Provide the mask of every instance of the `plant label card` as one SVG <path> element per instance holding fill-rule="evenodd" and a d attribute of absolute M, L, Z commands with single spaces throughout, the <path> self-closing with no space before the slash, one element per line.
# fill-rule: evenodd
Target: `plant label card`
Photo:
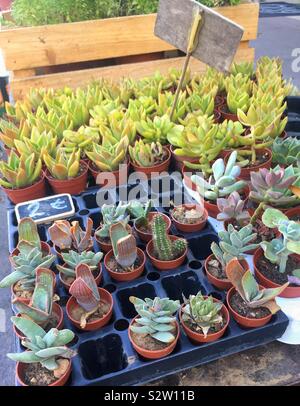
<path fill-rule="evenodd" d="M 178 49 L 186 53 L 188 45 L 190 32 L 196 10 L 200 10 L 201 14 L 201 26 L 198 39 L 198 43 L 192 54 L 193 57 L 199 59 L 204 63 L 223 72 L 228 72 L 240 43 L 244 30 L 242 27 L 211 9 L 193 0 L 160 0 L 154 33 L 158 37 L 172 45 Z"/>
<path fill-rule="evenodd" d="M 21 219 L 27 217 L 31 217 L 37 224 L 48 223 L 61 219 L 73 216 L 75 213 L 75 209 L 74 204 L 72 198 L 70 194 L 62 194 L 48 197 L 25 202 L 16 205 L 15 210 L 16 215 L 18 223 L 19 223 Z"/>

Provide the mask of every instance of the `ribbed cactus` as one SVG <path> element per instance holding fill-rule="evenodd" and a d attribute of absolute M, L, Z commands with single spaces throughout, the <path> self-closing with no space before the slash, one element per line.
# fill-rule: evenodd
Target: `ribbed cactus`
<path fill-rule="evenodd" d="M 175 259 L 179 257 L 183 254 L 187 247 L 187 241 L 183 239 L 179 239 L 172 241 L 167 232 L 167 226 L 164 220 L 162 215 L 158 214 L 153 219 L 151 224 L 153 239 L 154 253 L 156 257 L 160 260 L 165 261 L 169 261 Z"/>

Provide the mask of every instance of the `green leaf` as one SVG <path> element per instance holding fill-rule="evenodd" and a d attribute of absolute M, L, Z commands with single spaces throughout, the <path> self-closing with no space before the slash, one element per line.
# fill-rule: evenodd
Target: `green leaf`
<path fill-rule="evenodd" d="M 8 353 L 7 356 L 12 360 L 18 362 L 29 363 L 40 362 L 41 359 L 37 356 L 31 351 L 23 351 L 25 352 L 17 353 Z"/>
<path fill-rule="evenodd" d="M 255 279 L 250 270 L 248 270 L 243 276 L 241 281 L 243 289 L 245 294 L 245 298 L 246 298 L 248 302 L 250 302 L 256 297 L 259 290 L 259 287 Z"/>
<path fill-rule="evenodd" d="M 26 338 L 32 339 L 37 336 L 39 336 L 43 338 L 46 334 L 46 333 L 43 328 L 31 320 L 19 317 L 14 316 L 10 318 L 12 322 L 18 330 L 19 330 L 23 333 Z"/>
<path fill-rule="evenodd" d="M 156 333 L 151 335 L 153 338 L 161 342 L 166 343 L 170 343 L 174 341 L 175 340 L 175 336 L 172 334 L 168 332 L 158 332 Z"/>

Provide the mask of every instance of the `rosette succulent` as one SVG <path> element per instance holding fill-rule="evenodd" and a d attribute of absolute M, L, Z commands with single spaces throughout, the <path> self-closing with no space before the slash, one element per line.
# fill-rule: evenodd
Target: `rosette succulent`
<path fill-rule="evenodd" d="M 96 232 L 96 236 L 102 238 L 107 238 L 110 236 L 109 232 L 111 225 L 121 222 L 126 226 L 130 218 L 128 212 L 129 204 L 120 201 L 117 206 L 113 205 L 108 205 L 104 204 L 101 209 L 102 219 L 102 223 L 100 229 Z"/>
<path fill-rule="evenodd" d="M 249 212 L 245 208 L 245 201 L 241 200 L 241 198 L 238 192 L 232 192 L 227 199 L 223 198 L 217 199 L 217 204 L 219 211 L 219 213 L 216 218 L 220 221 L 235 219 L 239 224 L 243 224 L 245 221 L 250 220 L 250 216 Z"/>
<path fill-rule="evenodd" d="M 95 253 L 91 251 L 84 251 L 80 253 L 72 250 L 67 253 L 62 253 L 62 258 L 64 262 L 64 266 L 58 264 L 57 267 L 58 271 L 65 275 L 67 277 L 75 277 L 75 271 L 76 267 L 80 264 L 84 264 L 88 265 L 91 270 L 92 271 L 96 270 L 99 265 L 101 260 L 103 256 L 102 252 Z"/>
<path fill-rule="evenodd" d="M 300 163 L 300 140 L 296 138 L 292 137 L 288 137 L 284 139 L 280 138 L 276 138 L 272 146 L 272 161 L 274 164 L 278 164 L 283 166 L 296 165 Z"/>

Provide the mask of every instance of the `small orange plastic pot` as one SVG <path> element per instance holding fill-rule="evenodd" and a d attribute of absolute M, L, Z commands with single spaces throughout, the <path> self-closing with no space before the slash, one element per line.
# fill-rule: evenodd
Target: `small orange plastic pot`
<path fill-rule="evenodd" d="M 162 271 L 172 270 L 177 268 L 182 265 L 186 257 L 187 253 L 187 247 L 184 253 L 178 258 L 173 260 L 167 261 L 163 261 L 158 259 L 153 256 L 153 240 L 150 240 L 147 245 L 146 248 L 146 252 L 153 266 Z M 172 236 L 168 236 L 170 237 L 172 241 L 179 239 L 179 237 L 170 235 Z"/>
<path fill-rule="evenodd" d="M 120 282 L 131 281 L 136 279 L 141 276 L 144 270 L 146 258 L 145 254 L 139 247 L 137 250 L 137 254 L 141 262 L 141 265 L 137 268 L 131 272 L 122 273 L 116 272 L 111 270 L 108 265 L 110 258 L 111 258 L 115 255 L 114 254 L 113 250 L 109 251 L 105 256 L 104 260 L 104 264 L 108 273 L 112 279 Z"/>

